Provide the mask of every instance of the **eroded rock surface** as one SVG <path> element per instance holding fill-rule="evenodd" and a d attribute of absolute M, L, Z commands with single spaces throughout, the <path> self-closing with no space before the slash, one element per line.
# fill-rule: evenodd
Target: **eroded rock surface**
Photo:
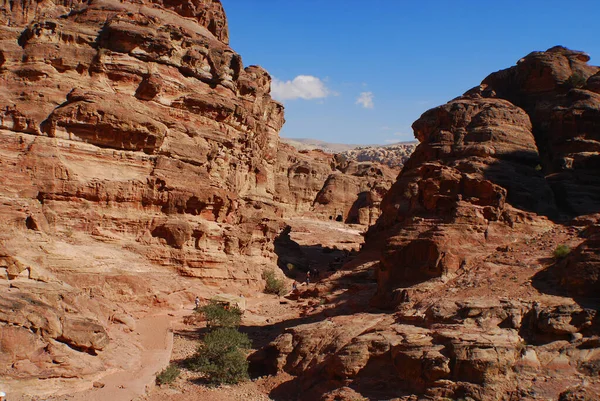
<path fill-rule="evenodd" d="M 534 52 L 520 60 L 516 66 L 490 75 L 482 84 L 448 103 L 425 112 L 412 126 L 420 143 L 381 203 L 383 213 L 368 233 L 360 258 L 371 257 L 378 289 L 372 293 L 372 310 L 365 306 L 359 314 L 350 315 L 342 303 L 303 324 L 289 327 L 257 355 L 254 362 L 268 371 L 284 371 L 296 376 L 288 386 L 299 390 L 299 399 L 338 399 L 342 397 L 412 400 L 472 399 L 476 400 L 595 399 L 600 393 L 598 374 L 599 347 L 597 214 L 600 207 L 598 195 L 598 114 L 597 82 L 598 67 L 588 65 L 589 56 L 557 46 L 545 52 Z M 359 286 L 356 262 L 343 267 Z M 555 251 L 558 247 L 571 250 L 567 255 Z"/>
<path fill-rule="evenodd" d="M 0 188 L 0 283 L 6 291 L 0 298 L 16 311 L 0 318 L 2 353 L 0 375 L 8 379 L 81 377 L 141 362 L 131 352 L 139 341 L 132 334 L 136 319 L 153 310 L 173 309 L 194 299 L 196 289 L 261 290 L 263 268 L 277 266 L 274 240 L 284 227 L 283 218 L 307 214 L 325 219 L 340 213 L 347 222 L 368 223 L 378 215 L 380 197 L 391 184 L 394 175 L 374 164 L 340 167 L 333 156 L 320 152 L 304 154 L 279 145 L 278 133 L 284 121 L 283 106 L 270 98 L 271 77 L 259 66 L 244 66 L 240 55 L 228 46 L 229 35 L 222 5 L 219 0 L 169 1 L 124 1 L 104 0 L 81 2 L 16 0 L 0 3 L 0 172 L 3 178 Z M 323 203 L 314 201 L 331 175 L 344 177 L 327 187 L 341 193 Z"/>
<path fill-rule="evenodd" d="M 328 220 L 340 221 L 351 224 L 369 225 L 374 223 L 380 214 L 380 206 L 383 196 L 391 186 L 399 170 L 390 168 L 377 162 L 359 162 L 337 154 L 333 155 L 316 150 L 298 152 L 290 145 L 280 144 L 278 155 L 276 187 L 275 199 L 281 203 L 286 215 L 300 215 L 305 214 Z"/>

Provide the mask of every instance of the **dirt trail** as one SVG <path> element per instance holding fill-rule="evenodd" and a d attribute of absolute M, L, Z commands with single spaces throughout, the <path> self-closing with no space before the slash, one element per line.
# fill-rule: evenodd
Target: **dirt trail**
<path fill-rule="evenodd" d="M 145 317 L 137 322 L 137 332 L 141 338 L 142 352 L 139 366 L 134 371 L 119 371 L 106 376 L 98 381 L 105 384 L 103 388 L 95 389 L 76 394 L 70 399 L 74 401 L 130 401 L 141 395 L 145 394 L 149 388 L 154 383 L 156 372 L 161 370 L 168 365 L 172 351 L 173 341 L 173 335 L 170 329 L 172 322 L 177 318 L 166 315 L 158 315 Z"/>
<path fill-rule="evenodd" d="M 168 365 L 173 347 L 173 335 L 171 327 L 174 321 L 178 320 L 190 310 L 169 314 L 165 313 L 149 316 L 139 319 L 136 323 L 136 331 L 131 334 L 140 336 L 140 350 L 139 359 L 135 364 L 135 368 L 126 370 L 119 369 L 113 371 L 105 376 L 96 379 L 94 382 L 104 386 L 99 388 L 92 387 L 92 381 L 87 383 L 88 388 L 82 391 L 40 398 L 47 401 L 131 401 L 145 394 L 154 385 L 156 373 Z M 31 400 L 29 398 L 15 394 L 16 400 Z"/>

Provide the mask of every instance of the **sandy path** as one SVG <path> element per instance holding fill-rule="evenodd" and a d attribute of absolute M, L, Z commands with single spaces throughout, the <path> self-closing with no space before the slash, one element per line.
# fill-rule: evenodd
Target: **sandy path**
<path fill-rule="evenodd" d="M 104 384 L 103 388 L 88 388 L 81 391 L 44 398 L 49 401 L 130 401 L 146 394 L 147 390 L 154 386 L 156 373 L 165 368 L 169 363 L 173 347 L 173 339 L 172 324 L 189 310 L 183 310 L 175 314 L 162 314 L 145 317 L 136 321 L 136 329 L 133 335 L 139 335 L 140 352 L 139 357 L 134 369 L 124 370 L 120 369 L 93 381 Z M 92 383 L 88 382 L 90 387 Z"/>
<path fill-rule="evenodd" d="M 173 335 L 170 329 L 171 323 L 174 318 L 167 315 L 160 315 L 146 317 L 137 321 L 137 327 L 136 331 L 140 336 L 140 341 L 143 348 L 141 354 L 140 363 L 134 371 L 119 371 L 104 377 L 100 380 L 105 386 L 99 389 L 95 389 L 76 394 L 71 399 L 75 401 L 129 401 L 146 393 L 148 386 L 152 386 L 155 381 L 155 374 L 168 365 L 173 345 Z"/>

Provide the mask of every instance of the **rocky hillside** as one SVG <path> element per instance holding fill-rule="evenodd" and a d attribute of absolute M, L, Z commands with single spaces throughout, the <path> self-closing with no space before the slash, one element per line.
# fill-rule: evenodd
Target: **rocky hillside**
<path fill-rule="evenodd" d="M 480 85 L 448 103 L 427 111 L 412 125 L 419 144 L 382 203 L 383 214 L 369 231 L 360 258 L 346 265 L 347 280 L 343 285 L 353 300 L 371 294 L 372 308 L 341 302 L 290 327 L 255 356 L 257 366 L 269 372 L 286 372 L 295 376 L 286 388 L 301 388 L 299 399 L 314 400 L 360 399 L 443 400 L 453 399 L 490 400 L 594 400 L 600 398 L 600 329 L 598 296 L 600 271 L 598 232 L 600 205 L 600 109 L 599 68 L 588 64 L 588 55 L 557 46 L 546 51 L 530 53 L 511 68 L 491 74 Z M 332 302 L 331 293 L 343 284 L 329 282 L 309 291 Z M 369 267 L 374 266 L 376 288 L 370 293 Z"/>
<path fill-rule="evenodd" d="M 263 286 L 262 270 L 277 263 L 274 241 L 284 226 L 281 218 L 307 213 L 321 217 L 366 223 L 377 219 L 380 199 L 394 178 L 385 168 L 371 164 L 341 165 L 325 154 L 303 154 L 279 144 L 278 133 L 284 121 L 283 106 L 270 98 L 270 76 L 259 66 L 244 66 L 240 55 L 228 46 L 227 20 L 219 0 L 171 1 L 43 1 L 18 0 L 0 3 L 0 172 L 3 178 L 0 188 L 0 284 L 3 289 L 0 298 L 0 378 L 12 379 L 43 378 L 49 387 L 55 379 L 90 376 L 140 363 L 139 339 L 130 334 L 137 318 L 154 309 L 163 310 L 191 302 L 197 289 L 229 287 L 230 292 L 258 290 Z"/>
<path fill-rule="evenodd" d="M 410 156 L 414 151 L 417 145 L 418 144 L 410 142 L 408 143 L 401 143 L 384 146 L 377 146 L 357 147 L 351 150 L 340 152 L 341 157 L 360 162 L 375 162 L 386 165 L 391 168 L 400 170 L 408 160 Z"/>
<path fill-rule="evenodd" d="M 380 204 L 383 196 L 391 186 L 399 170 L 374 162 L 358 162 L 317 150 L 300 152 L 288 145 L 280 144 L 278 155 L 276 189 L 275 200 L 288 207 L 283 207 L 286 216 L 312 216 L 326 220 L 332 220 L 352 224 L 370 225 L 376 221 L 380 213 Z"/>

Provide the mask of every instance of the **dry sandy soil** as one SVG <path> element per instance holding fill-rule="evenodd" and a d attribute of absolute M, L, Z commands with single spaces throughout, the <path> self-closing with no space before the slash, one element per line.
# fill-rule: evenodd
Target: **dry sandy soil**
<path fill-rule="evenodd" d="M 241 330 L 249 334 L 255 349 L 263 346 L 276 337 L 285 327 L 297 324 L 299 318 L 325 314 L 333 305 L 318 299 L 303 298 L 297 300 L 259 293 L 247 298 L 247 308 L 242 321 Z M 137 401 L 157 401 L 161 400 L 186 401 L 198 400 L 209 401 L 247 401 L 272 400 L 269 395 L 273 389 L 293 378 L 287 374 L 257 377 L 241 384 L 232 386 L 210 387 L 200 384 L 201 376 L 183 369 L 180 377 L 172 385 L 151 388 L 147 394 L 138 398 Z M 300 219 L 295 219 L 287 222 L 292 227 L 291 238 L 300 244 L 304 252 L 308 257 L 312 267 L 319 269 L 322 275 L 320 280 L 325 281 L 336 279 L 346 273 L 342 271 L 334 272 L 328 269 L 330 263 L 344 254 L 341 250 L 358 250 L 363 241 L 361 234 L 362 227 L 347 226 L 340 223 Z M 179 363 L 192 355 L 196 350 L 204 324 L 185 325 L 182 317 L 173 322 L 174 341 L 171 362 Z M 303 284 L 299 285 L 301 292 L 320 283 Z M 290 289 L 292 280 L 288 278 L 287 283 Z M 190 307 L 188 314 L 194 314 Z M 335 292 L 328 296 L 336 296 Z M 278 396 L 279 401 L 285 400 Z"/>
<path fill-rule="evenodd" d="M 157 311 L 137 320 L 135 331 L 129 334 L 141 337 L 141 362 L 129 371 L 118 370 L 106 372 L 102 377 L 97 377 L 93 384 L 66 380 L 51 384 L 53 388 L 64 386 L 64 390 L 55 392 L 53 396 L 46 396 L 41 383 L 20 383 L 19 388 L 39 388 L 38 396 L 11 394 L 10 401 L 127 401 L 131 400 L 144 401 L 172 400 L 177 401 L 199 400 L 208 401 L 251 400 L 270 400 L 269 393 L 279 385 L 292 378 L 285 374 L 272 377 L 255 377 L 251 380 L 234 386 L 210 387 L 202 384 L 198 374 L 183 369 L 179 378 L 172 385 L 155 386 L 155 375 L 170 363 L 179 364 L 194 353 L 202 336 L 205 325 L 201 320 L 188 318 L 195 315 L 193 304 L 188 304 L 178 311 Z M 365 227 L 345 225 L 341 223 L 304 219 L 295 219 L 287 222 L 292 227 L 291 238 L 298 243 L 311 266 L 321 271 L 320 282 L 304 283 L 305 273 L 298 272 L 299 289 L 304 291 L 318 287 L 323 283 L 336 281 L 349 272 L 335 271 L 330 267 L 350 260 L 349 251 L 357 251 L 363 242 L 362 232 Z M 345 290 L 341 286 L 336 290 L 330 291 L 326 297 L 315 296 L 296 299 L 238 290 L 245 293 L 247 305 L 240 330 L 248 333 L 256 350 L 272 340 L 286 327 L 295 325 L 302 318 L 327 315 L 327 310 L 334 307 L 333 299 L 339 299 Z M 215 288 L 199 294 L 200 298 L 207 300 L 215 293 Z M 291 290 L 293 279 L 286 277 L 286 284 Z M 128 354 L 123 354 L 122 358 L 128 358 Z"/>

